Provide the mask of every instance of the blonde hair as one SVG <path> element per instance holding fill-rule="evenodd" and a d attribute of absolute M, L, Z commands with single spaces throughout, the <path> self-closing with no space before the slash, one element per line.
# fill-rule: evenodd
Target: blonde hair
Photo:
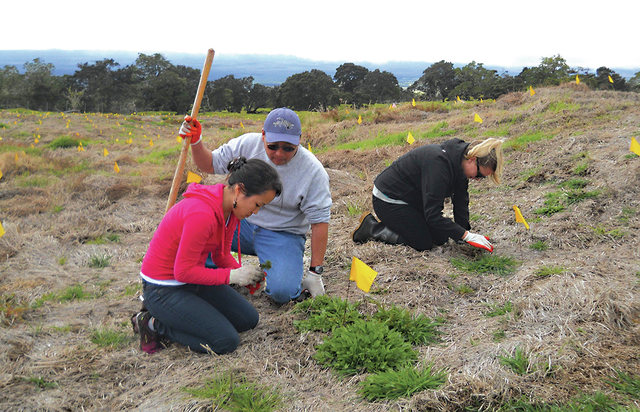
<path fill-rule="evenodd" d="M 490 167 L 494 172 L 489 178 L 496 184 L 500 184 L 503 167 L 503 162 L 502 141 L 495 138 L 489 138 L 481 142 L 472 142 L 465 156 L 466 159 L 476 157 L 479 166 Z"/>

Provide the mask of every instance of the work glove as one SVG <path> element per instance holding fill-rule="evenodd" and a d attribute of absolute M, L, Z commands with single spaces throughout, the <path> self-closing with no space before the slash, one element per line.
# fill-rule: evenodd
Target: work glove
<path fill-rule="evenodd" d="M 200 122 L 196 119 L 194 119 L 190 116 L 186 116 L 182 125 L 180 129 L 179 134 L 183 139 L 190 137 L 191 138 L 190 142 L 191 146 L 199 143 L 201 139 L 202 128 Z"/>
<path fill-rule="evenodd" d="M 489 238 L 485 236 L 467 231 L 467 235 L 462 239 L 469 244 L 475 247 L 482 248 L 488 250 L 489 252 L 493 252 L 493 245 L 489 242 Z"/>
<path fill-rule="evenodd" d="M 229 277 L 229 284 L 234 284 L 242 286 L 252 285 L 261 280 L 264 276 L 262 269 L 259 266 L 249 265 L 247 266 L 243 266 L 237 269 L 231 269 Z"/>
<path fill-rule="evenodd" d="M 308 290 L 310 294 L 314 297 L 325 294 L 325 290 L 321 275 L 315 273 L 308 270 L 302 281 L 302 285 L 301 286 L 303 291 Z"/>
<path fill-rule="evenodd" d="M 263 271 L 263 275 L 261 279 L 254 284 L 245 285 L 247 289 L 248 287 L 250 295 L 254 295 L 257 290 L 258 292 L 261 288 L 264 281 L 265 283 L 266 277 L 266 273 L 267 272 Z"/>

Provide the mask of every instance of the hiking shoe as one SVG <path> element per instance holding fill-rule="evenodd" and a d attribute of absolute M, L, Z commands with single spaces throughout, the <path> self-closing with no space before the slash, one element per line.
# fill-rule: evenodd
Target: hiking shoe
<path fill-rule="evenodd" d="M 132 325 L 132 327 L 134 334 L 138 334 L 137 318 L 140 313 L 144 312 L 144 310 L 140 312 L 133 315 L 132 316 L 130 320 Z"/>
<path fill-rule="evenodd" d="M 135 315 L 135 322 L 131 321 L 135 324 L 134 331 L 140 334 L 140 347 L 142 351 L 147 353 L 152 354 L 161 349 L 158 336 L 156 332 L 150 329 L 148 323 L 152 316 L 148 311 L 142 311 Z"/>
<path fill-rule="evenodd" d="M 375 217 L 369 212 L 364 212 L 360 218 L 360 224 L 358 228 L 352 233 L 352 238 L 355 243 L 364 243 L 373 237 L 373 230 L 375 226 L 379 223 Z"/>

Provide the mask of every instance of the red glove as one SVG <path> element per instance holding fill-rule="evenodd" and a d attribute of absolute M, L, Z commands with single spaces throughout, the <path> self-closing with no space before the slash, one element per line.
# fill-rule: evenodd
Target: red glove
<path fill-rule="evenodd" d="M 267 274 L 263 270 L 264 276 L 261 281 L 259 281 L 252 285 L 247 285 L 245 286 L 249 289 L 249 293 L 252 295 L 258 290 L 259 290 L 261 286 L 261 282 L 265 280 Z"/>
<path fill-rule="evenodd" d="M 182 125 L 180 129 L 179 134 L 183 139 L 190 137 L 191 139 L 190 143 L 192 146 L 200 142 L 202 130 L 200 122 L 196 119 L 194 119 L 190 116 L 186 116 Z"/>
<path fill-rule="evenodd" d="M 462 239 L 467 243 L 475 247 L 482 248 L 488 250 L 489 252 L 493 252 L 493 245 L 489 241 L 488 237 L 473 233 L 467 231 L 467 235 Z"/>

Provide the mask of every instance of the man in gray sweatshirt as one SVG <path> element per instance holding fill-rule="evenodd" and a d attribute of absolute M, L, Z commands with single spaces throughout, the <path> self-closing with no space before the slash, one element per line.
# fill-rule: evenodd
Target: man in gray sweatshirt
<path fill-rule="evenodd" d="M 273 165 L 279 173 L 283 184 L 282 194 L 266 205 L 256 214 L 244 220 L 240 225 L 239 246 L 235 237 L 232 247 L 234 251 L 258 256 L 260 263 L 271 262 L 271 267 L 267 271 L 265 293 L 277 302 L 284 303 L 297 298 L 305 289 L 313 296 L 324 294 L 324 286 L 321 278 L 328 239 L 328 226 L 330 215 L 331 199 L 328 176 L 322 165 L 312 153 L 300 145 L 301 123 L 296 113 L 287 108 L 278 108 L 270 112 L 266 119 L 261 133 L 246 133 L 211 151 L 204 146 L 201 139 L 201 126 L 197 120 L 185 121 L 179 133 L 183 138 L 190 138 L 193 158 L 197 166 L 204 171 L 213 174 L 226 174 L 228 162 L 238 156 L 261 159 Z M 305 269 L 303 259 L 307 232 L 311 229 L 311 254 L 310 267 Z"/>

